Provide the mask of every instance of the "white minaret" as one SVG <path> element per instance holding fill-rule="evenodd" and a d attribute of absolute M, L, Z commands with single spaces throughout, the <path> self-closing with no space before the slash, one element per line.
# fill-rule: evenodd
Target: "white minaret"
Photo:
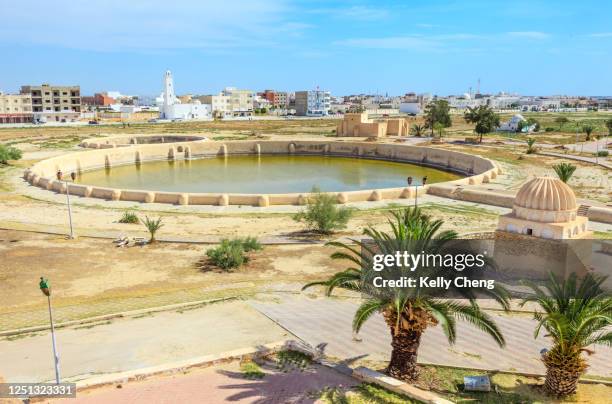
<path fill-rule="evenodd" d="M 166 70 L 166 72 L 164 75 L 164 92 L 163 96 L 164 100 L 164 104 L 162 106 L 162 118 L 168 118 L 167 114 L 170 109 L 170 105 L 176 104 L 176 97 L 174 94 L 174 83 L 172 79 L 172 73 L 170 70 Z"/>

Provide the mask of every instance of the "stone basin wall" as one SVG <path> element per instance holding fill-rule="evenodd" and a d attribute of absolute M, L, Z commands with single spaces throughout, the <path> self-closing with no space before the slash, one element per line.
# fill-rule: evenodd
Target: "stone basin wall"
<path fill-rule="evenodd" d="M 116 147 L 71 153 L 41 161 L 24 171 L 24 178 L 32 185 L 57 192 L 66 192 L 66 184 L 56 179 L 56 173 L 59 169 L 67 176 L 72 172 L 80 172 L 129 164 L 137 164 L 155 160 L 175 160 L 237 154 L 297 154 L 306 155 L 313 154 L 390 160 L 429 166 L 464 174 L 465 178 L 443 183 L 452 186 L 487 183 L 495 178 L 501 171 L 490 159 L 455 151 L 399 144 L 380 144 L 368 142 L 352 142 L 328 140 L 316 141 L 285 140 L 239 141 L 207 141 L 199 140 L 176 143 L 138 144 L 127 147 Z M 258 206 L 281 205 L 301 205 L 307 202 L 308 193 L 264 194 L 187 193 L 124 189 L 117 189 L 69 183 L 69 194 L 85 197 L 146 203 L 163 203 L 185 205 L 253 205 Z M 401 187 L 329 193 L 335 195 L 339 203 L 385 200 L 414 197 L 414 187 Z M 429 184 L 418 189 L 419 195 L 428 192 Z"/>

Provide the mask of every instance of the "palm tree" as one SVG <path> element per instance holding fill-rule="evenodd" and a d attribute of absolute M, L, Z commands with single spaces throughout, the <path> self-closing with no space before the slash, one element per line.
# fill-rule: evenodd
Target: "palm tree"
<path fill-rule="evenodd" d="M 414 124 L 411 128 L 411 132 L 413 136 L 417 137 L 421 137 L 424 133 L 426 128 L 425 127 L 425 126 L 417 124 Z"/>
<path fill-rule="evenodd" d="M 528 147 L 526 152 L 527 154 L 531 154 L 536 152 L 536 148 L 534 146 L 536 142 L 535 138 L 529 137 L 526 141 Z"/>
<path fill-rule="evenodd" d="M 146 215 L 144 220 L 140 219 L 145 227 L 146 227 L 150 234 L 150 238 L 149 243 L 153 243 L 156 241 L 155 236 L 156 233 L 162 226 L 163 228 L 162 217 L 158 217 L 157 219 L 151 219 L 147 216 Z"/>
<path fill-rule="evenodd" d="M 368 226 L 363 232 L 370 240 L 351 240 L 357 247 L 339 242 L 331 242 L 327 244 L 341 249 L 330 257 L 350 261 L 353 265 L 347 269 L 332 275 L 329 279 L 304 285 L 304 289 L 317 285 L 324 286 L 328 297 L 337 288 L 358 292 L 365 298 L 353 317 L 353 331 L 358 332 L 366 321 L 375 313 L 381 313 L 392 335 L 392 353 L 387 369 L 389 375 L 407 381 L 415 381 L 418 375 L 417 354 L 421 337 L 426 328 L 440 324 L 450 344 L 454 343 L 456 336 L 456 320 L 461 319 L 469 322 L 490 335 L 502 347 L 505 343 L 504 338 L 492 318 L 481 310 L 475 300 L 476 292 L 482 292 L 493 297 L 507 310 L 508 306 L 507 292 L 503 289 L 454 289 L 464 300 L 442 300 L 440 290 L 418 286 L 407 288 L 387 288 L 373 287 L 373 280 L 385 273 L 374 269 L 374 256 L 381 254 L 407 253 L 416 256 L 421 253 L 440 254 L 452 251 L 458 234 L 453 231 L 440 231 L 443 221 L 433 220 L 418 208 L 408 208 L 393 213 L 388 222 L 392 232 L 385 233 Z M 414 268 L 396 266 L 387 268 L 395 279 L 427 275 L 432 279 L 442 275 L 447 279 L 453 274 L 461 273 L 448 267 L 438 268 L 427 267 L 424 262 Z"/>
<path fill-rule="evenodd" d="M 543 310 L 534 312 L 534 317 L 538 322 L 535 332 L 536 338 L 543 327 L 554 342 L 552 348 L 541 356 L 547 369 L 544 388 L 551 394 L 560 397 L 575 393 L 578 380 L 588 366 L 582 355 L 582 351 L 590 355 L 594 352 L 586 348 L 592 345 L 597 344 L 612 346 L 612 333 L 609 328 L 612 324 L 612 298 L 603 290 L 602 285 L 608 278 L 590 273 L 579 280 L 574 272 L 564 281 L 560 281 L 551 272 L 549 279 L 544 287 L 546 291 L 533 283 L 527 282 L 535 294 L 521 303 L 534 302 Z"/>
<path fill-rule="evenodd" d="M 568 163 L 563 162 L 552 166 L 554 170 L 559 178 L 559 179 L 565 183 L 567 183 L 572 176 L 577 167 L 575 165 Z"/>
<path fill-rule="evenodd" d="M 594 130 L 594 126 L 590 124 L 585 124 L 582 129 L 586 134 L 586 141 L 590 141 L 591 139 L 591 135 Z"/>

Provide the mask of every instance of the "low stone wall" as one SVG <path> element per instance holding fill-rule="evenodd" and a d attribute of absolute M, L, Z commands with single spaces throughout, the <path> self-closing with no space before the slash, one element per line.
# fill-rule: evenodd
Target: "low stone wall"
<path fill-rule="evenodd" d="M 72 153 L 43 160 L 24 172 L 24 178 L 33 185 L 58 192 L 65 192 L 65 185 L 54 177 L 59 169 L 66 174 L 96 169 L 111 169 L 115 166 L 142 163 L 155 160 L 173 160 L 239 154 L 317 154 L 333 156 L 352 156 L 362 158 L 383 159 L 424 165 L 457 172 L 467 176 L 444 184 L 452 186 L 486 183 L 495 178 L 500 171 L 492 161 L 484 158 L 454 151 L 400 144 L 379 144 L 367 142 L 321 141 L 292 141 L 278 140 L 255 141 L 198 141 L 156 144 L 136 144 L 129 147 L 117 147 Z M 241 194 L 181 193 L 135 190 L 115 189 L 77 184 L 70 184 L 70 192 L 78 196 L 146 203 L 164 203 L 186 205 L 251 205 L 264 207 L 271 205 L 306 204 L 308 194 L 300 193 L 276 194 Z M 352 191 L 335 193 L 338 203 L 384 200 L 414 197 L 414 189 L 403 187 Z M 427 192 L 431 185 L 419 188 L 419 194 Z"/>
<path fill-rule="evenodd" d="M 109 136 L 102 138 L 90 138 L 86 139 L 79 144 L 81 147 L 95 149 L 105 149 L 119 147 L 125 147 L 140 144 L 174 143 L 185 142 L 191 142 L 207 139 L 203 136 L 187 135 L 178 134 L 176 135 L 170 134 L 162 134 L 158 135 L 127 135 Z"/>

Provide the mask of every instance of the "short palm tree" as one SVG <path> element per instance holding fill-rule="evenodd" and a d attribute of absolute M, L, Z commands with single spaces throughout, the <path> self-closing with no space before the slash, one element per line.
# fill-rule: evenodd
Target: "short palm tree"
<path fill-rule="evenodd" d="M 372 286 L 372 280 L 381 274 L 373 269 L 372 257 L 377 254 L 394 254 L 398 251 L 416 255 L 422 253 L 443 254 L 451 250 L 457 236 L 454 231 L 440 231 L 443 221 L 431 219 L 418 208 L 393 212 L 388 222 L 392 232 L 385 233 L 368 226 L 363 232 L 369 240 L 352 240 L 355 246 L 337 242 L 327 243 L 341 249 L 332 255 L 333 259 L 349 260 L 353 265 L 344 271 L 336 273 L 326 280 L 305 285 L 304 289 L 317 285 L 325 286 L 327 296 L 339 288 L 361 293 L 364 300 L 353 317 L 353 331 L 358 332 L 366 321 L 375 313 L 381 313 L 392 335 L 392 353 L 387 369 L 389 375 L 407 381 L 415 381 L 418 375 L 417 364 L 417 353 L 423 332 L 430 326 L 441 325 L 450 343 L 454 343 L 456 336 L 456 320 L 461 319 L 469 322 L 490 335 L 502 347 L 505 343 L 502 334 L 491 317 L 481 310 L 475 300 L 475 290 L 456 290 L 464 300 L 449 300 L 440 298 L 440 291 L 419 286 L 407 288 L 377 288 Z M 457 271 L 447 267 L 434 269 L 421 265 L 413 270 L 402 267 L 389 268 L 398 277 L 408 276 L 414 278 L 415 274 L 427 274 L 432 280 L 441 275 L 447 278 Z M 504 309 L 508 309 L 507 291 L 498 288 L 491 290 L 478 290 L 496 299 Z"/>
<path fill-rule="evenodd" d="M 163 227 L 162 219 L 163 218 L 159 217 L 156 219 L 151 219 L 147 216 L 146 215 L 144 220 L 141 219 L 141 220 L 143 224 L 147 229 L 149 231 L 150 235 L 149 243 L 153 243 L 156 241 L 155 236 L 155 235 L 160 228 Z"/>
<path fill-rule="evenodd" d="M 536 152 L 536 148 L 534 146 L 536 142 L 535 138 L 529 137 L 526 141 L 528 147 L 526 151 L 527 154 L 532 154 Z"/>
<path fill-rule="evenodd" d="M 602 285 L 607 278 L 589 273 L 580 280 L 574 272 L 564 281 L 560 281 L 551 273 L 549 279 L 543 289 L 533 283 L 527 282 L 535 294 L 521 303 L 536 302 L 543 311 L 536 311 L 534 317 L 538 322 L 535 332 L 536 338 L 543 327 L 552 339 L 553 345 L 551 349 L 543 354 L 542 359 L 547 369 L 545 383 L 545 389 L 551 394 L 560 397 L 575 393 L 578 380 L 588 366 L 582 355 L 583 351 L 590 355 L 594 353 L 588 347 L 595 344 L 612 346 L 612 333 L 610 329 L 612 322 L 612 297 L 602 289 Z"/>
<path fill-rule="evenodd" d="M 585 124 L 582 128 L 586 135 L 585 141 L 590 141 L 591 139 L 591 135 L 594 130 L 594 126 L 590 124 Z"/>
<path fill-rule="evenodd" d="M 569 163 L 563 162 L 552 166 L 554 170 L 559 178 L 559 179 L 565 183 L 568 183 L 569 179 L 571 178 L 577 167 L 574 165 Z"/>
<path fill-rule="evenodd" d="M 414 124 L 411 128 L 411 134 L 416 137 L 420 137 L 424 134 L 426 129 L 424 125 Z"/>

